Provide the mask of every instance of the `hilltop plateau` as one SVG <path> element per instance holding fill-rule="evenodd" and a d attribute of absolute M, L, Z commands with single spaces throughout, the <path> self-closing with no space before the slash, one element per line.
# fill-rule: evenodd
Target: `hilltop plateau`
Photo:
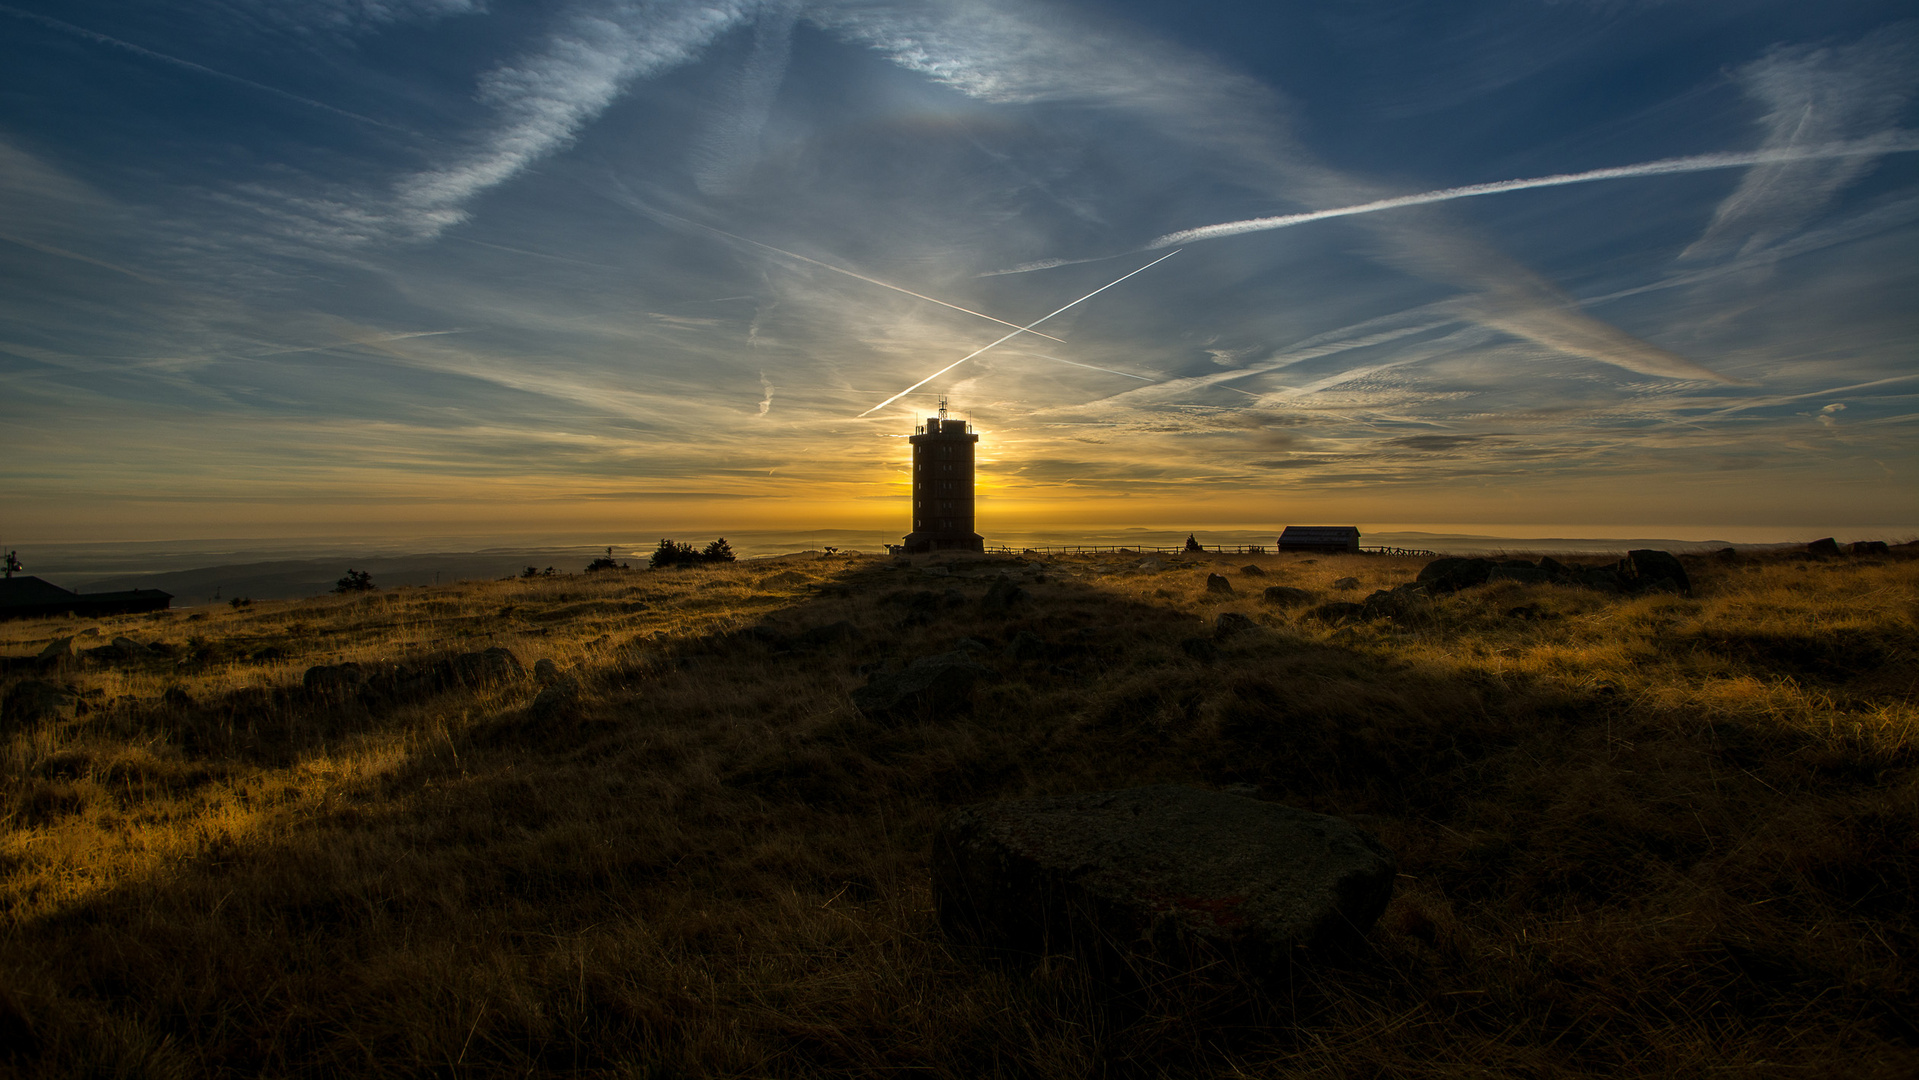
<path fill-rule="evenodd" d="M 0 623 L 0 773 L 0 1067 L 35 1076 L 156 1075 L 1048 1076 L 1740 1074 L 1899 1077 L 1919 1071 L 1912 959 L 1918 952 L 1919 561 L 1908 547 L 1869 557 L 1753 553 L 1682 557 L 1691 591 L 1624 594 L 1512 576 L 1442 594 L 1379 593 L 1413 581 L 1428 560 L 1356 555 L 889 557 L 808 553 L 715 566 L 482 581 L 91 620 Z M 1360 950 L 1300 969 L 1281 987 L 1213 967 L 1118 991 L 1063 957 L 987 958 L 942 933 L 929 895 L 928 845 L 951 809 L 985 800 L 1166 783 L 1221 789 L 1345 818 L 1376 836 L 1399 862 L 1395 895 Z M 953 653 L 986 670 L 955 698 L 931 702 L 881 693 L 910 661 Z M 1607 560 L 1565 558 L 1575 579 Z"/>

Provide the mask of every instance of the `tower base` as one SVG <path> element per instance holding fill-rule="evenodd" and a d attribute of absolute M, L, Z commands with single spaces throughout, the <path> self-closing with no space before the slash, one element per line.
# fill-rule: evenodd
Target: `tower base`
<path fill-rule="evenodd" d="M 903 537 L 902 549 L 907 555 L 939 551 L 963 551 L 984 553 L 984 538 L 977 533 L 956 535 L 915 532 Z"/>

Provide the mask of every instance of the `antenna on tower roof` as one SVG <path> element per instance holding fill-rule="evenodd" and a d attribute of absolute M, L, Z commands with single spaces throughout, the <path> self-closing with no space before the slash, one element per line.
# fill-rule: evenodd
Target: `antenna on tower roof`
<path fill-rule="evenodd" d="M 948 408 L 947 398 L 943 395 L 939 398 L 938 409 L 938 417 L 943 420 L 947 418 Z"/>

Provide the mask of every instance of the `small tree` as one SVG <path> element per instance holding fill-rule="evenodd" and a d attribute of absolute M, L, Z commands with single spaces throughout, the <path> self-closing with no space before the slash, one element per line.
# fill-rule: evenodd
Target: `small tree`
<path fill-rule="evenodd" d="M 370 572 L 356 570 L 349 568 L 345 576 L 337 581 L 333 590 L 336 593 L 345 594 L 374 591 L 377 587 L 373 584 Z"/>
<path fill-rule="evenodd" d="M 622 569 L 621 565 L 612 558 L 612 547 L 608 546 L 604 549 L 606 554 L 602 557 L 596 557 L 586 568 L 586 573 L 593 573 L 604 570 Z"/>
<path fill-rule="evenodd" d="M 732 562 L 737 559 L 727 542 L 722 536 L 708 545 L 702 552 L 700 557 L 703 562 Z"/>
<path fill-rule="evenodd" d="M 655 569 L 673 566 L 688 565 L 699 561 L 699 553 L 689 544 L 679 543 L 663 538 L 650 558 L 650 566 Z"/>
<path fill-rule="evenodd" d="M 541 576 L 538 568 L 528 565 L 523 570 L 519 576 L 524 579 L 531 579 Z"/>
<path fill-rule="evenodd" d="M 1184 545 L 1184 551 L 1190 553 L 1202 552 L 1204 550 L 1201 544 L 1197 540 L 1195 534 L 1189 534 Z"/>

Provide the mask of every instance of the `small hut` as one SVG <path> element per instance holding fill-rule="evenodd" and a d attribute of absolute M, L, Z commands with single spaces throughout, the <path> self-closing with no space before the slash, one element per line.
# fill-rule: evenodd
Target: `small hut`
<path fill-rule="evenodd" d="M 1283 552 L 1355 553 L 1359 552 L 1360 530 L 1355 526 L 1287 526 L 1278 539 L 1278 551 Z"/>
<path fill-rule="evenodd" d="M 0 619 L 50 616 L 70 613 L 85 616 L 98 616 L 167 610 L 170 606 L 172 595 L 161 590 L 139 589 L 118 592 L 82 594 L 73 592 L 32 576 L 10 577 L 0 580 Z"/>

